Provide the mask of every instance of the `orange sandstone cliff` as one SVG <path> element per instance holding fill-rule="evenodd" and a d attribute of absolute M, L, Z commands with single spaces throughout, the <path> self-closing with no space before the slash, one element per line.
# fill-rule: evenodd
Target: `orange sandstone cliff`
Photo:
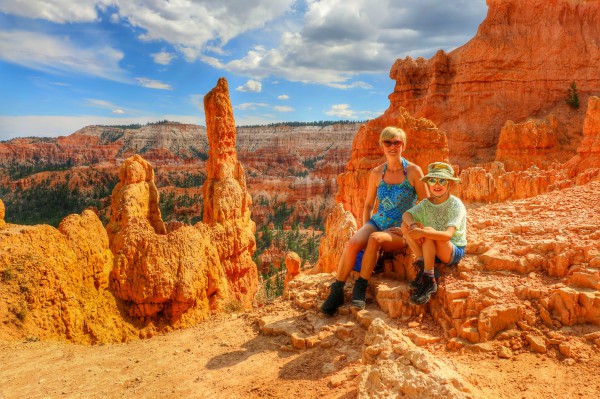
<path fill-rule="evenodd" d="M 396 83 L 394 91 L 389 97 L 393 108 L 405 107 L 413 116 L 429 118 L 442 130 L 447 132 L 451 162 L 463 167 L 493 160 L 502 126 L 509 120 L 519 123 L 530 117 L 542 119 L 551 113 L 556 118 L 559 128 L 557 141 L 564 143 L 565 151 L 558 161 L 563 162 L 569 159 L 572 148 L 579 140 L 585 109 L 572 109 L 564 102 L 571 82 L 576 82 L 581 104 L 587 103 L 587 97 L 600 93 L 598 29 L 600 25 L 600 3 L 596 1 L 574 0 L 558 0 L 549 2 L 545 0 L 488 0 L 488 13 L 475 36 L 466 44 L 448 53 L 441 50 L 429 60 L 408 58 L 396 60 L 389 75 Z"/>

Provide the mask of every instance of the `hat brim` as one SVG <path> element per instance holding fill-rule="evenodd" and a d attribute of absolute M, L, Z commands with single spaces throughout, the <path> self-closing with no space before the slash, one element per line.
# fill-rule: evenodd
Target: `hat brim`
<path fill-rule="evenodd" d="M 421 181 L 425 182 L 430 178 L 435 178 L 444 179 L 456 182 L 460 182 L 459 178 L 453 176 L 451 177 L 445 174 L 439 173 L 429 173 L 422 178 L 421 177 Z"/>

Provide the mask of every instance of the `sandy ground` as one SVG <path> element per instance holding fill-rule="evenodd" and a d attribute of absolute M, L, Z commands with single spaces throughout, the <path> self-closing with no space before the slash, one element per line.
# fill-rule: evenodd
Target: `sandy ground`
<path fill-rule="evenodd" d="M 305 350 L 292 350 L 287 336 L 267 336 L 259 333 L 257 319 L 266 315 L 283 320 L 294 320 L 306 317 L 307 312 L 292 308 L 289 302 L 276 302 L 254 312 L 219 316 L 196 327 L 126 344 L 103 345 L 90 347 L 58 342 L 14 342 L 0 341 L 0 398 L 231 398 L 353 398 L 357 396 L 357 378 L 351 378 L 339 384 L 332 384 L 332 377 L 342 370 L 362 367 L 361 354 L 364 331 L 360 326 L 351 339 L 329 348 L 318 347 Z M 443 358 L 479 390 L 476 397 L 499 398 L 598 398 L 600 393 L 600 357 L 598 350 L 590 349 L 592 356 L 584 359 L 566 361 L 558 356 L 524 353 L 509 359 L 500 359 L 495 352 L 449 352 L 432 347 L 426 349 Z M 334 323 L 351 319 L 352 315 L 341 315 L 324 321 Z"/>

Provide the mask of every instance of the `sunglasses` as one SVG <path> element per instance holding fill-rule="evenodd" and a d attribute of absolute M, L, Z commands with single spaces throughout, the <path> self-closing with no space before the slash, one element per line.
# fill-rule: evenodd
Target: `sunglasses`
<path fill-rule="evenodd" d="M 397 140 L 398 141 L 385 140 L 382 142 L 385 147 L 389 147 L 393 146 L 398 147 L 404 142 Z"/>
<path fill-rule="evenodd" d="M 447 179 L 439 178 L 430 178 L 426 181 L 428 185 L 433 186 L 438 183 L 442 186 L 446 186 L 448 184 L 448 180 Z"/>

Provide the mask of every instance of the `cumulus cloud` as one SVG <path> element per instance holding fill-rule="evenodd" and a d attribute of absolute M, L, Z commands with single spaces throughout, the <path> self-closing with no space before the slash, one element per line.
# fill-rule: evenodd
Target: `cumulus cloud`
<path fill-rule="evenodd" d="M 0 4 L 0 11 L 7 14 L 11 14 L 27 18 L 42 19 L 57 23 L 76 22 L 91 22 L 97 19 L 97 7 L 103 9 L 113 1 L 108 0 L 55 0 L 51 1 L 43 0 L 29 0 L 25 1 L 19 0 L 3 0 Z"/>
<path fill-rule="evenodd" d="M 135 0 L 114 0 L 114 4 L 118 7 L 121 18 L 126 18 L 130 24 L 143 30 L 140 39 L 150 41 L 165 41 L 174 45 L 190 61 L 195 60 L 204 50 L 219 49 L 226 45 L 231 39 L 251 30 L 262 28 L 266 23 L 281 16 L 289 10 L 294 0 L 249 0 L 242 2 L 235 0 L 224 0 L 217 2 L 210 0 L 178 1 L 174 2 Z"/>
<path fill-rule="evenodd" d="M 139 85 L 147 88 L 163 90 L 172 90 L 172 87 L 168 84 L 153 79 L 139 77 L 134 79 L 139 83 Z"/>
<path fill-rule="evenodd" d="M 242 86 L 236 87 L 236 91 L 247 92 L 256 92 L 258 93 L 262 91 L 262 86 L 261 82 L 250 79 Z"/>
<path fill-rule="evenodd" d="M 94 76 L 116 81 L 124 82 L 128 81 L 125 71 L 119 67 L 119 63 L 124 56 L 122 52 L 108 46 L 83 46 L 75 43 L 68 37 L 57 37 L 41 33 L 17 30 L 0 31 L 0 59 L 5 61 L 52 74 L 73 74 Z"/>
<path fill-rule="evenodd" d="M 163 51 L 160 51 L 162 52 L 150 54 L 153 59 L 155 63 L 162 65 L 169 65 L 171 61 L 175 58 L 175 55 L 171 53 Z"/>
<path fill-rule="evenodd" d="M 125 111 L 121 109 L 115 109 L 111 111 L 113 112 L 111 113 L 116 114 L 125 114 Z"/>
<path fill-rule="evenodd" d="M 343 89 L 365 87 L 362 82 L 351 82 L 357 74 L 387 72 L 394 59 L 408 55 L 419 56 L 431 56 L 439 49 L 451 50 L 467 41 L 483 19 L 487 9 L 484 1 L 462 1 L 444 2 L 433 0 L 406 0 L 401 2 L 392 0 L 323 0 L 309 2 L 300 28 L 283 32 L 277 47 L 254 46 L 245 56 L 225 62 L 219 61 L 221 67 L 232 72 L 262 78 L 269 76 L 278 76 L 293 81 L 319 83 Z"/>
<path fill-rule="evenodd" d="M 334 116 L 339 118 L 350 119 L 357 119 L 355 111 L 351 110 L 349 104 L 336 104 L 332 105 L 331 109 L 324 113 L 329 116 Z"/>
<path fill-rule="evenodd" d="M 284 94 L 285 95 L 281 95 L 277 97 L 278 99 L 283 100 L 288 100 L 290 97 L 289 96 Z"/>

